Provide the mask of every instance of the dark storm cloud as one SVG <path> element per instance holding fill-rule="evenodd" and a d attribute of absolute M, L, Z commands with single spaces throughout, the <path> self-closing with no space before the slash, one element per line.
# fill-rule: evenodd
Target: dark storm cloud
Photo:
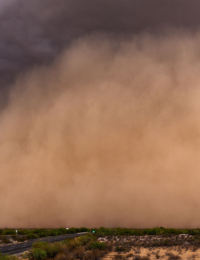
<path fill-rule="evenodd" d="M 11 0 L 9 1 L 1 1 L 0 24 L 0 68 L 1 84 L 6 83 L 15 75 L 23 71 L 31 66 L 43 63 L 48 63 L 73 40 L 86 34 L 95 33 L 109 33 L 117 35 L 123 35 L 135 34 L 143 32 L 161 32 L 167 28 L 186 28 L 190 30 L 195 30 L 199 28 L 200 20 L 199 14 L 200 4 L 199 0 L 151 0 L 94 0 L 56 0 L 34 0 L 30 1 L 22 0 Z"/>

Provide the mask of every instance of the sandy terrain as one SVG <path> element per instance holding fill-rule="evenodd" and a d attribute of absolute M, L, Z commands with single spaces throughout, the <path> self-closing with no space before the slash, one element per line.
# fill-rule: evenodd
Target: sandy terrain
<path fill-rule="evenodd" d="M 139 249 L 135 248 L 131 249 L 129 252 L 125 253 L 121 253 L 122 256 L 125 256 L 131 253 L 134 255 L 147 256 L 150 254 L 150 260 L 155 260 L 159 259 L 168 260 L 169 256 L 166 254 L 171 253 L 175 254 L 173 255 L 178 255 L 180 256 L 182 260 L 198 259 L 199 260 L 200 258 L 200 249 L 198 249 L 194 252 L 192 247 L 188 249 L 183 249 L 178 246 L 177 247 L 173 247 L 161 248 L 160 247 L 154 248 L 145 248 L 143 247 Z M 114 258 L 114 256 L 118 254 L 117 252 L 114 252 L 110 253 L 105 257 L 102 259 L 109 260 L 110 260 Z M 157 253 L 159 257 L 159 258 L 156 257 Z M 134 258 L 132 257 L 128 258 L 130 259 Z"/>

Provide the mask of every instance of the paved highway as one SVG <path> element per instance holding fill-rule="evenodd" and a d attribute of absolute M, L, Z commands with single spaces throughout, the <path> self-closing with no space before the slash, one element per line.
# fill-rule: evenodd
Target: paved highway
<path fill-rule="evenodd" d="M 70 234 L 58 236 L 52 237 L 47 237 L 39 240 L 37 239 L 29 240 L 26 242 L 16 244 L 12 244 L 4 246 L 0 246 L 0 252 L 3 254 L 14 254 L 21 253 L 31 248 L 32 244 L 39 241 L 51 243 L 54 242 L 61 241 L 67 238 L 72 238 L 81 236 L 87 234 L 87 232 L 84 232 L 80 233 Z"/>

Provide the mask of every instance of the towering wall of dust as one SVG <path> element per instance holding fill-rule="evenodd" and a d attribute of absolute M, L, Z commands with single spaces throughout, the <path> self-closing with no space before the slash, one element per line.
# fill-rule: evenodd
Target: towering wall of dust
<path fill-rule="evenodd" d="M 111 39 L 105 36 L 95 36 L 78 40 L 50 67 L 40 67 L 22 76 L 12 88 L 8 106 L 0 113 L 0 177 L 1 227 L 14 227 L 103 226 L 150 227 L 154 226 L 177 227 L 200 227 L 199 211 L 200 153 L 200 53 L 200 35 L 178 35 L 174 33 L 161 37 L 143 35 L 127 40 Z"/>

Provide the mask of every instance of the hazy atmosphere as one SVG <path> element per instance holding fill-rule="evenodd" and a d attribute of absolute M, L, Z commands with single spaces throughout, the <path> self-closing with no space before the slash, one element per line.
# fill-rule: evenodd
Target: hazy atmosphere
<path fill-rule="evenodd" d="M 200 150 L 200 23 L 199 13 L 200 2 L 185 0 L 151 0 L 114 0 L 41 0 L 9 0 L 1 1 L 0 6 L 0 158 L 0 200 L 1 212 L 0 227 L 70 227 L 74 226 L 99 227 L 124 227 L 143 228 L 159 226 L 181 228 L 195 228 L 200 226 L 199 212 Z"/>

